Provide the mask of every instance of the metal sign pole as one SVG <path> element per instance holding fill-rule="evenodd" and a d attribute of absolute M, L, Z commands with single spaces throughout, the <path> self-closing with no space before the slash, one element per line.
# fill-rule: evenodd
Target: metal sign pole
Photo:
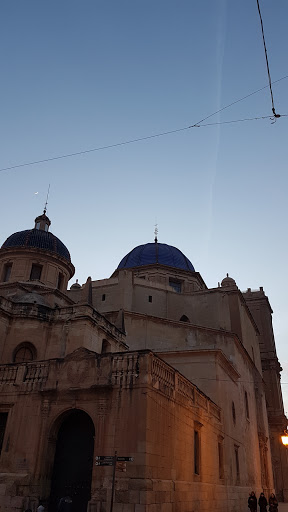
<path fill-rule="evenodd" d="M 110 506 L 110 512 L 113 512 L 114 495 L 115 479 L 116 468 L 117 456 L 117 452 L 116 450 L 113 459 L 113 470 L 112 487 L 111 503 Z"/>

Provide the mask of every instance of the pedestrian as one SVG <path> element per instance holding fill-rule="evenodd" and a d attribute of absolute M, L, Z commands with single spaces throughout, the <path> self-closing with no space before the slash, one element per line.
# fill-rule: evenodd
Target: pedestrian
<path fill-rule="evenodd" d="M 61 498 L 58 505 L 58 512 L 72 512 L 72 500 L 70 496 L 66 496 L 66 497 Z"/>
<path fill-rule="evenodd" d="M 255 495 L 254 491 L 252 491 L 249 496 L 248 501 L 248 509 L 249 507 L 251 512 L 256 512 L 257 510 L 257 499 Z"/>
<path fill-rule="evenodd" d="M 260 495 L 258 502 L 260 508 L 260 512 L 267 512 L 267 508 L 266 508 L 268 504 L 267 500 L 263 492 Z"/>
<path fill-rule="evenodd" d="M 269 512 L 277 512 L 278 510 L 278 502 L 276 497 L 274 493 L 272 493 L 269 499 Z"/>
<path fill-rule="evenodd" d="M 45 512 L 45 508 L 43 504 L 42 500 L 39 500 L 39 506 L 37 508 L 37 512 Z"/>

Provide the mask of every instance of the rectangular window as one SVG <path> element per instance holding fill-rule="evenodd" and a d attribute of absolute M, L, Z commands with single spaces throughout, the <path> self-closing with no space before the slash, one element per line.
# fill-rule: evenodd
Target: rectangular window
<path fill-rule="evenodd" d="M 63 275 L 60 271 L 59 273 L 58 278 L 57 288 L 60 290 L 62 290 L 64 279 Z"/>
<path fill-rule="evenodd" d="M 249 405 L 247 392 L 245 390 L 245 404 L 246 414 L 246 418 L 249 419 Z"/>
<path fill-rule="evenodd" d="M 40 280 L 42 271 L 42 267 L 41 265 L 33 264 L 32 265 L 30 276 L 30 280 Z"/>
<path fill-rule="evenodd" d="M 194 473 L 198 475 L 200 474 L 200 436 L 199 432 L 200 431 L 194 430 Z"/>
<path fill-rule="evenodd" d="M 223 444 L 220 442 L 218 442 L 218 455 L 219 473 L 219 478 L 222 479 L 224 478 L 224 470 L 223 453 Z"/>
<path fill-rule="evenodd" d="M 7 422 L 8 414 L 7 412 L 3 413 L 0 413 L 0 454 L 1 454 L 4 438 L 6 426 Z"/>
<path fill-rule="evenodd" d="M 236 478 L 238 482 L 240 475 L 239 459 L 238 446 L 234 446 L 235 456 L 235 460 L 236 474 Z"/>
<path fill-rule="evenodd" d="M 150 295 L 148 299 L 151 304 L 152 302 L 152 295 L 151 297 Z"/>
<path fill-rule="evenodd" d="M 181 282 L 176 280 L 169 279 L 169 284 L 176 292 L 181 293 Z"/>
<path fill-rule="evenodd" d="M 12 263 L 8 263 L 4 265 L 3 280 L 3 282 L 8 282 L 10 278 L 12 267 Z"/>
<path fill-rule="evenodd" d="M 104 294 L 102 294 L 102 301 L 105 301 L 106 299 L 106 295 Z"/>

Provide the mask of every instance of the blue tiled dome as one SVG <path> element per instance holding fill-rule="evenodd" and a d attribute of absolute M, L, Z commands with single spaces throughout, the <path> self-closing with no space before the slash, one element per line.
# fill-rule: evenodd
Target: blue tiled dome
<path fill-rule="evenodd" d="M 159 243 L 148 243 L 136 247 L 123 258 L 117 267 L 118 269 L 129 268 L 148 265 L 157 264 L 165 265 L 184 270 L 195 271 L 194 267 L 188 258 L 178 249 L 170 245 Z"/>
<path fill-rule="evenodd" d="M 15 233 L 8 237 L 2 246 L 2 248 L 36 248 L 47 251 L 51 252 L 66 259 L 67 261 L 71 262 L 70 254 L 68 250 L 64 244 L 55 236 L 50 232 L 39 229 L 29 229 L 31 230 L 26 230 Z"/>

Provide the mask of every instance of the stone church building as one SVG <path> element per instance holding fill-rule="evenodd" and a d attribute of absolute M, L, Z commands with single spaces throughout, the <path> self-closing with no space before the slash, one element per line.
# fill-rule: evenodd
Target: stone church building
<path fill-rule="evenodd" d="M 136 247 L 122 259 L 110 278 L 92 282 L 90 276 L 84 285 L 74 283 L 68 290 L 68 281 L 75 275 L 69 252 L 63 243 L 49 231 L 50 221 L 45 212 L 35 219 L 35 228 L 11 234 L 0 249 L 0 512 L 23 512 L 29 508 L 34 512 L 41 499 L 49 512 L 56 512 L 59 500 L 67 495 L 72 498 L 72 512 L 110 512 L 113 500 L 113 512 L 206 512 L 210 511 L 239 512 L 246 510 L 248 494 L 253 490 L 258 497 L 262 489 L 267 497 L 274 489 L 279 500 L 288 500 L 288 459 L 280 437 L 287 425 L 280 386 L 280 365 L 276 353 L 269 300 L 263 290 L 241 292 L 228 274 L 216 288 L 208 289 L 202 277 L 185 255 L 176 248 L 156 241 Z M 131 461 L 114 463 L 113 456 L 132 457 Z M 111 458 L 100 462 L 102 455 Z"/>

